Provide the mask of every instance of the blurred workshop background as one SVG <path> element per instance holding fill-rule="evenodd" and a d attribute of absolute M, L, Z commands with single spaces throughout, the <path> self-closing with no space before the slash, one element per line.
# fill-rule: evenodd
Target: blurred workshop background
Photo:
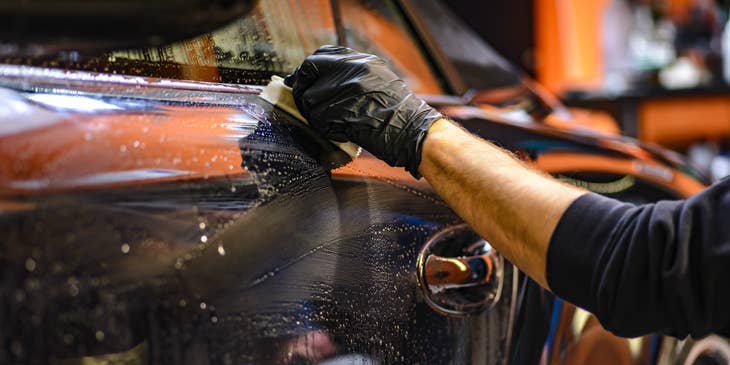
<path fill-rule="evenodd" d="M 697 167 L 716 179 L 730 175 L 730 157 L 728 153 L 730 130 L 730 30 L 727 26 L 730 0 L 517 0 L 506 2 L 483 2 L 479 4 L 466 0 L 448 1 L 449 6 L 506 58 L 537 79 L 542 85 L 561 97 L 568 106 L 604 111 L 609 114 L 623 134 L 686 153 Z"/>

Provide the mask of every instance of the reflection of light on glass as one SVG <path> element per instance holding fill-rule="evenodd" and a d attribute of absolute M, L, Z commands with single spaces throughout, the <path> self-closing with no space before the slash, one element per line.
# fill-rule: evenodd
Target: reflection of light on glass
<path fill-rule="evenodd" d="M 28 258 L 25 263 L 25 265 L 26 269 L 30 272 L 32 272 L 34 271 L 36 267 L 36 263 L 34 259 L 32 258 Z"/>
<path fill-rule="evenodd" d="M 81 96 L 46 94 L 29 94 L 25 96 L 31 100 L 53 109 L 67 110 L 79 112 L 95 112 L 117 110 L 121 110 L 121 107 L 98 100 Z"/>

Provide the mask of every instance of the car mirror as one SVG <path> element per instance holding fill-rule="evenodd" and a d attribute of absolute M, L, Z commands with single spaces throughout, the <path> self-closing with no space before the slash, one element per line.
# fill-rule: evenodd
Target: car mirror
<path fill-rule="evenodd" d="M 256 0 L 7 0 L 0 3 L 0 55 L 17 55 L 30 56 L 68 51 L 89 52 L 125 48 L 154 46 L 203 34 L 222 26 L 248 13 L 255 6 Z"/>

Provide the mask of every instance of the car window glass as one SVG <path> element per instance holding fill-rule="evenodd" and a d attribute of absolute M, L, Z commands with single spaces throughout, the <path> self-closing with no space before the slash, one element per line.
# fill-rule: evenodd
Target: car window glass
<path fill-rule="evenodd" d="M 431 68 L 422 50 L 417 43 L 398 9 L 392 1 L 370 0 L 344 0 L 340 2 L 348 46 L 357 50 L 378 55 L 386 61 L 395 71 L 398 75 L 404 79 L 415 92 L 422 94 L 443 94 L 443 89 Z"/>
<path fill-rule="evenodd" d="M 202 81 L 253 84 L 265 84 L 272 74 L 286 75 L 299 65 L 304 58 L 323 44 L 337 44 L 330 2 L 326 0 L 307 1 L 303 0 L 261 0 L 247 16 L 211 33 L 188 40 L 154 48 L 116 51 L 93 57 L 80 53 L 64 53 L 52 58 L 33 58 L 29 59 L 15 58 L 1 59 L 1 63 L 22 63 L 49 67 L 119 74 Z"/>
<path fill-rule="evenodd" d="M 494 50 L 481 39 L 442 4 L 437 1 L 409 1 L 417 11 L 419 18 L 428 20 L 423 23 L 446 57 L 454 66 L 468 88 L 479 90 L 512 86 L 519 86 L 520 80 L 518 72 Z"/>
<path fill-rule="evenodd" d="M 556 99 L 553 99 L 536 89 L 535 85 L 524 77 L 523 73 L 508 62 L 467 26 L 442 3 L 436 0 L 421 0 L 417 1 L 404 1 L 412 18 L 417 20 L 417 28 L 434 42 L 428 44 L 438 56 L 439 66 L 446 72 L 455 92 L 466 96 L 474 103 L 495 106 L 519 115 L 528 114 L 537 121 L 550 113 L 558 110 L 562 113 L 567 113 Z"/>

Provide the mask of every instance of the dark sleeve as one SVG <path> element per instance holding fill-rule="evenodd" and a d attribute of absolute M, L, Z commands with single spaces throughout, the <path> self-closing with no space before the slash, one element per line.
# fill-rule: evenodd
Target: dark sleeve
<path fill-rule="evenodd" d="M 553 233 L 548 251 L 546 272 L 548 283 L 555 294 L 595 314 L 607 329 L 621 336 L 632 337 L 656 331 L 682 338 L 688 335 L 697 337 L 727 329 L 730 316 L 730 202 L 730 179 L 726 179 L 685 201 L 667 201 L 638 206 L 623 203 L 595 194 L 584 195 L 573 203 L 564 214 Z"/>

